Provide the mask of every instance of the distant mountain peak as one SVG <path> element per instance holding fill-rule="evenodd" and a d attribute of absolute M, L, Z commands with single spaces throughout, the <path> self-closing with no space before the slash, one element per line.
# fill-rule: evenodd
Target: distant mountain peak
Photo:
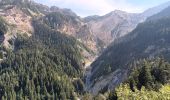
<path fill-rule="evenodd" d="M 118 15 L 122 15 L 129 14 L 127 12 L 119 10 L 115 10 L 105 15 L 106 16 L 113 16 Z"/>
<path fill-rule="evenodd" d="M 114 10 L 113 13 L 127 13 L 127 12 L 120 10 Z"/>
<path fill-rule="evenodd" d="M 134 27 L 133 31 L 130 32 L 126 35 L 124 37 L 118 38 L 106 49 L 105 50 L 91 65 L 92 68 L 89 82 L 91 85 L 91 87 L 88 83 L 88 87 L 89 91 L 95 94 L 99 92 L 101 90 L 106 87 L 109 89 L 113 89 L 119 84 L 124 81 L 128 77 L 129 69 L 129 65 L 135 61 L 140 59 L 147 58 L 152 58 L 157 57 L 162 55 L 169 60 L 170 58 L 169 51 L 170 53 L 170 40 L 169 42 L 170 34 L 170 12 L 169 14 L 170 8 L 168 3 L 150 9 L 141 14 L 138 15 L 138 16 L 145 19 L 149 17 L 149 19 L 142 23 L 139 22 L 136 28 Z M 127 24 L 128 22 L 130 23 L 134 21 L 138 17 L 134 17 L 129 20 L 124 20 L 125 24 L 118 24 L 115 30 L 114 31 L 115 35 L 120 31 L 120 27 L 123 26 L 123 29 L 129 28 L 131 24 Z"/>

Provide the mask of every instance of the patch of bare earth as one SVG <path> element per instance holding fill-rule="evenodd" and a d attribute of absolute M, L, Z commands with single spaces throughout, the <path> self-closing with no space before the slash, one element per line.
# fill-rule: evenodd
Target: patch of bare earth
<path fill-rule="evenodd" d="M 27 34 L 28 36 L 32 36 L 31 35 L 33 32 L 34 31 L 32 25 L 32 18 L 24 13 L 24 12 L 15 6 L 11 5 L 8 5 L 6 6 L 2 9 L 0 9 L 0 16 L 3 17 L 8 24 L 9 28 L 7 33 L 6 33 L 4 37 L 5 37 L 5 39 L 3 43 L 5 47 L 9 47 L 9 45 L 8 40 L 9 40 L 14 37 L 15 37 L 17 33 L 22 34 Z"/>

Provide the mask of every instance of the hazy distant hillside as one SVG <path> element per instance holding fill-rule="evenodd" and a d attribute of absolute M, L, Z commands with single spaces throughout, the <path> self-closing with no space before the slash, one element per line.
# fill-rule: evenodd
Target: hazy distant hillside
<path fill-rule="evenodd" d="M 170 1 L 168 2 L 167 2 L 163 4 L 157 6 L 149 9 L 142 13 L 142 15 L 147 17 L 151 16 L 160 12 L 166 8 L 170 6 Z"/>
<path fill-rule="evenodd" d="M 158 20 L 164 18 L 169 18 L 170 15 L 169 10 L 170 12 L 170 7 L 167 8 L 161 12 L 156 14 L 151 17 L 148 18 L 147 21 L 151 21 Z"/>
<path fill-rule="evenodd" d="M 110 13 L 103 16 L 96 16 L 98 15 L 93 16 L 89 16 L 83 19 L 89 24 L 89 25 L 91 29 L 93 34 L 98 38 L 103 41 L 103 43 L 107 46 L 116 39 L 121 37 L 127 34 L 133 30 L 134 29 L 135 29 L 138 24 L 144 21 L 145 21 L 145 19 L 153 15 L 158 13 L 169 6 L 170 6 L 170 2 L 167 2 L 167 3 L 159 5 L 159 6 L 154 7 L 147 10 L 142 13 L 137 14 L 129 13 L 117 10 L 114 11 Z"/>
<path fill-rule="evenodd" d="M 104 42 L 106 46 L 107 46 L 117 38 L 118 38 L 127 34 L 133 30 L 136 26 L 136 25 L 144 20 L 145 19 L 138 14 L 133 14 L 117 10 L 103 16 L 91 16 L 84 19 L 86 20 L 89 25 L 91 29 L 93 34 L 98 38 Z"/>
<path fill-rule="evenodd" d="M 104 82 L 101 86 L 102 87 L 103 86 L 114 87 L 114 85 L 118 84 L 122 81 L 127 77 L 128 69 L 128 64 L 132 63 L 134 60 L 138 60 L 140 59 L 149 57 L 150 58 L 154 57 L 161 56 L 163 55 L 165 58 L 170 60 L 170 39 L 169 41 L 170 35 L 170 16 L 166 16 L 156 20 L 147 21 L 138 25 L 137 28 L 130 33 L 128 35 L 117 40 L 108 47 L 104 52 L 92 65 L 92 73 L 91 78 L 90 78 L 93 85 L 91 86 L 92 90 L 97 91 L 94 89 L 100 86 L 98 84 L 102 81 Z M 150 19 L 158 17 L 166 12 L 167 13 L 169 13 L 169 8 L 167 8 L 160 13 L 154 16 L 149 18 Z"/>

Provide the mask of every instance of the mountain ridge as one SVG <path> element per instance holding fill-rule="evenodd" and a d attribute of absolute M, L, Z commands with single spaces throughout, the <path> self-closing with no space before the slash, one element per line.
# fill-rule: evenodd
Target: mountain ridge
<path fill-rule="evenodd" d="M 151 37 L 146 29 L 154 31 L 169 33 L 168 24 L 169 19 L 161 20 L 156 22 L 145 20 L 150 16 L 159 16 L 157 15 L 153 15 L 159 12 L 165 7 L 157 8 L 148 14 L 149 11 L 137 14 L 133 13 L 128 13 L 123 11 L 117 10 L 103 16 L 91 16 L 84 18 L 82 18 L 69 9 L 62 9 L 54 6 L 50 7 L 40 4 L 30 0 L 0 0 L 0 15 L 7 23 L 8 31 L 1 32 L 0 39 L 1 37 L 2 47 L 0 53 L 2 70 L 5 70 L 4 74 L 6 75 L 9 69 L 4 69 L 5 67 L 13 68 L 12 71 L 20 71 L 29 69 L 30 73 L 26 73 L 24 82 L 28 82 L 28 77 L 35 76 L 31 69 L 42 67 L 45 74 L 45 76 L 42 75 L 45 83 L 39 85 L 44 91 L 42 95 L 46 94 L 48 99 L 49 94 L 51 99 L 55 95 L 61 98 L 68 99 L 75 97 L 75 95 L 79 95 L 79 92 L 84 92 L 84 85 L 82 77 L 84 78 L 85 70 L 88 70 L 92 67 L 90 75 L 88 77 L 86 90 L 94 94 L 98 94 L 103 89 L 107 88 L 112 89 L 127 78 L 129 70 L 126 68 L 131 61 L 132 63 L 134 59 L 141 55 L 145 57 L 149 52 L 153 56 L 163 52 L 165 53 L 169 50 L 168 45 L 166 48 L 159 46 L 149 45 L 146 49 L 143 42 L 149 41 L 142 33 L 143 31 L 145 36 Z M 168 35 L 161 35 L 163 39 L 157 39 L 160 41 L 153 41 L 153 43 L 164 45 L 168 40 Z M 62 83 L 68 88 L 70 85 L 69 91 L 61 91 L 54 88 L 57 84 L 61 88 Z M 19 88 L 20 93 L 25 92 L 25 86 L 20 85 L 23 89 Z M 57 82 L 55 83 L 49 84 L 51 78 Z M 28 59 L 31 61 L 31 65 L 27 60 L 23 61 L 19 58 Z M 12 67 L 10 62 L 14 62 L 16 59 L 18 63 L 12 63 L 14 67 Z M 38 83 L 41 83 L 42 79 L 37 78 Z M 68 92 L 68 95 L 62 95 L 62 92 Z M 140 42 L 142 46 L 141 48 L 134 48 L 139 46 Z M 44 66 L 50 66 L 48 67 L 55 71 L 52 71 Z M 54 90 L 60 93 L 52 94 Z M 98 56 L 99 56 L 96 61 L 92 61 Z M 39 71 L 35 69 L 35 73 L 39 73 Z M 140 38 L 142 38 L 147 41 L 142 41 Z M 154 30 L 154 25 L 158 28 Z M 40 91 L 39 86 L 36 91 Z M 156 30 L 164 27 L 165 29 Z M 127 45 L 131 45 L 125 49 Z M 32 51 L 28 51 L 30 47 Z M 20 64 L 24 62 L 24 66 Z M 51 73 L 54 75 L 46 75 Z M 61 77 L 63 73 L 65 77 Z M 29 79 L 33 82 L 33 78 Z M 77 81 L 79 83 L 72 84 Z M 81 91 L 77 88 L 81 87 Z M 150 52 L 155 50 L 155 53 Z M 37 61 L 38 65 L 34 62 Z M 162 25 L 156 25 L 160 23 Z M 130 52 L 134 50 L 136 52 Z M 24 67 L 29 66 L 28 68 Z M 38 77 L 41 77 L 37 74 Z M 170 11 L 168 10 L 164 12 Z M 37 87 L 37 83 L 35 82 Z M 16 86 L 17 90 L 18 86 Z"/>
<path fill-rule="evenodd" d="M 114 42 L 104 51 L 102 55 L 97 58 L 97 60 L 92 63 L 92 67 L 90 79 L 91 83 L 91 87 L 89 87 L 90 91 L 95 94 L 99 92 L 101 88 L 101 87 L 111 89 L 110 87 L 114 88 L 116 84 L 117 85 L 123 81 L 128 77 L 129 69 L 130 64 L 134 62 L 133 61 L 142 59 L 147 58 L 152 58 L 163 55 L 168 61 L 170 57 L 168 52 L 169 52 L 169 25 L 170 16 L 166 17 L 165 17 L 163 13 L 168 13 L 170 7 L 169 7 L 157 14 L 147 19 L 152 19 L 152 18 L 155 20 L 149 20 L 151 21 L 146 20 L 144 23 L 140 23 L 132 32 L 125 36 Z M 154 18 L 157 16 L 159 17 L 160 15 L 164 16 L 159 19 L 155 19 Z M 109 77 L 112 77 L 106 81 L 106 80 L 105 79 Z M 103 81 L 103 83 L 100 84 L 100 81 Z"/>

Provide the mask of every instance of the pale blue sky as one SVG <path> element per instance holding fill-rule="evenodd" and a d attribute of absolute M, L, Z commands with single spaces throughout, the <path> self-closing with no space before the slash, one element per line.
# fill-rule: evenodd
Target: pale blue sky
<path fill-rule="evenodd" d="M 130 12 L 134 12 L 134 13 L 138 12 L 142 12 L 147 9 L 158 5 L 164 3 L 165 3 L 170 0 L 34 0 L 34 1 L 50 6 L 54 6 L 54 5 L 61 8 L 68 8 L 74 11 L 78 15 L 84 17 L 84 16 L 95 15 L 103 15 L 110 12 L 110 11 L 114 11 L 116 9 L 125 11 Z"/>

